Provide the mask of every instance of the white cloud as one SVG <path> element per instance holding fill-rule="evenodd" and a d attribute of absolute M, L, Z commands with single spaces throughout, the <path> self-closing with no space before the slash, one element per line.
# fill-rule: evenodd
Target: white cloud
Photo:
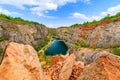
<path fill-rule="evenodd" d="M 89 2 L 90 4 L 90 0 L 80 0 L 83 2 L 88 4 Z"/>
<path fill-rule="evenodd" d="M 109 15 L 114 15 L 119 12 L 120 12 L 120 5 L 117 5 L 117 6 L 109 8 L 106 12 L 102 12 L 101 15 L 106 16 L 104 15 L 111 14 Z"/>
<path fill-rule="evenodd" d="M 42 0 L 36 3 L 37 5 L 37 7 L 35 7 L 31 8 L 32 13 L 34 13 L 38 15 L 39 16 L 40 16 L 44 17 L 45 15 L 46 10 L 48 12 L 50 10 L 57 10 L 58 8 L 59 7 L 64 5 L 68 3 L 74 3 L 77 1 L 75 0 Z"/>
<path fill-rule="evenodd" d="M 24 9 L 25 8 L 24 5 L 35 5 L 37 1 L 35 0 L 28 0 L 30 1 L 26 0 L 22 1 L 24 0 L 0 0 L 0 4 L 6 4 L 15 6 L 21 9 Z"/>
<path fill-rule="evenodd" d="M 0 8 L 0 13 L 9 15 L 10 13 L 8 10 L 4 9 L 1 7 Z"/>
<path fill-rule="evenodd" d="M 23 0 L 25 1 L 21 0 L 0 0 L 0 4 L 6 4 L 15 6 L 21 9 L 25 9 L 25 5 L 30 5 L 31 6 L 32 5 L 34 7 L 30 8 L 31 12 L 38 15 L 38 16 L 47 17 L 49 16 L 45 16 L 46 13 L 47 15 L 46 11 L 47 12 L 50 10 L 57 10 L 58 8 L 59 7 L 64 5 L 68 3 L 74 3 L 78 0 Z M 50 18 L 50 16 L 48 17 Z"/>
<path fill-rule="evenodd" d="M 32 13 L 33 13 L 41 17 L 52 18 L 54 17 L 52 16 L 50 16 L 46 15 L 48 16 L 44 15 L 47 14 L 49 10 L 57 10 L 58 8 L 59 7 L 67 4 L 68 3 L 77 3 L 75 2 L 80 1 L 78 0 L 23 0 L 25 1 L 21 0 L 0 0 L 0 4 L 5 4 L 15 6 L 18 8 L 23 9 L 27 8 L 25 6 L 25 5 L 29 5 L 33 7 L 30 8 L 31 12 Z M 79 0 L 82 1 L 80 2 L 88 3 L 91 1 L 89 0 Z"/>
<path fill-rule="evenodd" d="M 87 21 L 97 20 L 101 18 L 100 16 L 86 16 L 85 14 L 81 14 L 81 13 L 76 12 L 72 14 L 73 15 L 68 18 L 76 18 L 81 19 Z"/>
<path fill-rule="evenodd" d="M 13 11 L 9 12 L 11 11 L 5 9 L 0 6 L 0 13 L 8 15 L 17 15 L 15 16 L 19 15 L 23 15 L 17 12 L 11 12 Z"/>
<path fill-rule="evenodd" d="M 108 9 L 107 11 L 103 12 L 100 13 L 100 15 L 96 15 L 88 16 L 84 14 L 77 12 L 73 13 L 69 18 L 76 18 L 81 19 L 87 21 L 98 20 L 105 16 L 109 14 L 111 15 L 115 15 L 116 13 L 120 12 L 120 5 L 117 5 L 117 6 L 109 8 Z"/>

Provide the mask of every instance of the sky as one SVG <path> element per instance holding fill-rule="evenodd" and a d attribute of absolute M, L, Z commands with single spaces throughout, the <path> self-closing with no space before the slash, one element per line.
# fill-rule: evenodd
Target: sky
<path fill-rule="evenodd" d="M 69 26 L 73 24 L 86 22 L 87 21 L 98 20 L 102 18 L 108 14 L 113 15 L 117 14 L 116 13 L 120 12 L 120 0 L 0 0 L 0 13 L 1 13 L 15 17 L 20 17 L 26 20 L 35 21 L 44 24 L 48 27 L 55 28 L 62 26 Z"/>

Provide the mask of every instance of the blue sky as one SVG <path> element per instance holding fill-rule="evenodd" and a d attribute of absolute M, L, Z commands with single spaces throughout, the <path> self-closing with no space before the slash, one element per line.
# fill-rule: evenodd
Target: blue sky
<path fill-rule="evenodd" d="M 53 27 L 68 26 L 77 23 L 83 23 L 85 21 L 99 20 L 100 19 L 108 14 L 113 15 L 114 15 L 119 12 L 120 12 L 120 0 L 0 0 L 0 13 L 2 13 L 15 17 L 22 17 L 24 19 L 35 21 L 39 22 L 40 23 L 44 24 L 49 27 Z"/>

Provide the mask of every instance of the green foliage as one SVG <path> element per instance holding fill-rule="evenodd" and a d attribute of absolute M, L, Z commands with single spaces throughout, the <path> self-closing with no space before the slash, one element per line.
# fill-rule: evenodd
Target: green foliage
<path fill-rule="evenodd" d="M 40 25 L 41 27 L 45 27 L 46 26 L 37 22 L 25 20 L 19 17 L 14 17 L 16 18 L 9 16 L 8 16 L 4 14 L 0 14 L 0 19 L 4 19 L 14 22 L 19 22 L 31 24 Z"/>
<path fill-rule="evenodd" d="M 50 40 L 49 38 L 45 38 L 43 44 L 39 45 L 41 46 L 36 46 L 34 47 L 37 52 L 40 50 L 41 50 L 41 48 L 47 45 Z"/>
<path fill-rule="evenodd" d="M 39 60 L 42 62 L 43 61 L 45 61 L 47 65 L 51 65 L 52 62 L 51 57 L 47 56 L 42 53 L 39 53 L 38 56 L 39 56 Z"/>
<path fill-rule="evenodd" d="M 90 25 L 97 25 L 105 21 L 108 21 L 113 22 L 118 19 L 120 18 L 120 12 L 116 14 L 117 15 L 112 16 L 109 14 L 103 18 L 97 21 L 95 20 L 91 21 L 93 22 L 87 22 L 89 21 L 82 23 L 84 24 L 74 24 L 69 27 L 82 27 Z"/>
<path fill-rule="evenodd" d="M 112 45 L 111 48 L 116 48 L 120 47 L 120 43 L 116 43 Z"/>
<path fill-rule="evenodd" d="M 81 24 L 74 24 L 69 27 L 79 27 L 83 25 Z"/>
<path fill-rule="evenodd" d="M 49 35 L 53 37 L 57 37 L 57 33 L 56 29 L 49 28 Z"/>
<path fill-rule="evenodd" d="M 37 52 L 40 50 L 41 50 L 42 46 L 36 46 L 34 47 Z"/>
<path fill-rule="evenodd" d="M 120 56 L 120 44 L 118 43 L 114 44 L 110 47 L 113 49 L 113 53 L 116 55 Z"/>
<path fill-rule="evenodd" d="M 116 55 L 120 56 L 120 48 L 113 48 L 113 53 Z"/>
<path fill-rule="evenodd" d="M 99 48 L 96 46 L 90 46 L 90 48 L 95 49 Z"/>
<path fill-rule="evenodd" d="M 8 39 L 4 37 L 0 37 L 0 42 L 7 40 Z"/>
<path fill-rule="evenodd" d="M 80 43 L 80 46 L 83 47 L 89 47 L 89 45 L 85 43 Z"/>
<path fill-rule="evenodd" d="M 80 47 L 86 47 L 84 48 L 89 47 L 91 47 L 89 45 L 83 42 L 76 42 L 74 43 L 76 50 Z"/>
<path fill-rule="evenodd" d="M 1 57 L 4 49 L 1 47 L 0 48 L 0 55 Z"/>
<path fill-rule="evenodd" d="M 103 18 L 100 20 L 101 22 L 106 20 L 110 20 L 111 18 L 109 13 L 108 15 Z"/>

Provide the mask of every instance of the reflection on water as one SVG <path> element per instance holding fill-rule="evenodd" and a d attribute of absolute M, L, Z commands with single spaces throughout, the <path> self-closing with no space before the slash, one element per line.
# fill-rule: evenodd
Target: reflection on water
<path fill-rule="evenodd" d="M 65 55 L 68 49 L 67 45 L 63 42 L 65 41 L 63 41 L 58 38 L 53 38 L 54 41 L 53 44 L 49 45 L 51 46 L 47 48 L 45 52 L 45 55 L 52 55 L 61 54 Z"/>

